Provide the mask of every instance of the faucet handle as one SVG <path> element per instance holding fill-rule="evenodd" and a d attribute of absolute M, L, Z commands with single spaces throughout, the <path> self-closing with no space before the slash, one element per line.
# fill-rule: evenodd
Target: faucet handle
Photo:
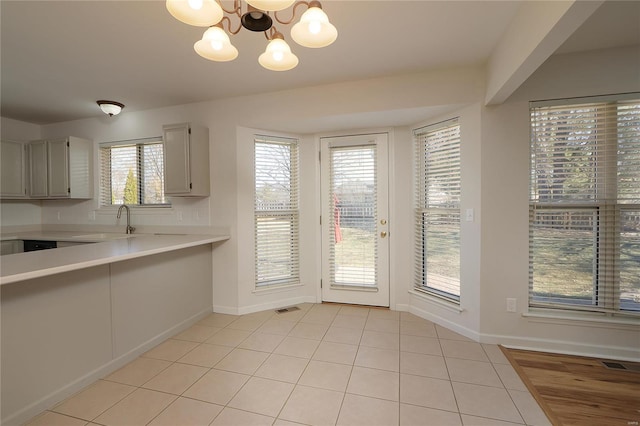
<path fill-rule="evenodd" d="M 128 232 L 126 233 L 130 234 L 134 234 L 132 233 L 134 232 L 136 228 L 132 226 L 128 226 L 127 230 Z"/>

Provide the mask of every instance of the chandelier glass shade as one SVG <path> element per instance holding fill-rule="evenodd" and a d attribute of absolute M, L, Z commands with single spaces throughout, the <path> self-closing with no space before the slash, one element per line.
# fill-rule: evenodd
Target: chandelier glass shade
<path fill-rule="evenodd" d="M 213 26 L 206 30 L 201 40 L 197 41 L 194 46 L 195 51 L 202 57 L 210 60 L 224 62 L 234 60 L 238 55 L 238 51 L 230 42 L 229 36 L 225 33 L 223 29 L 217 26 Z"/>
<path fill-rule="evenodd" d="M 173 1 L 167 0 L 166 6 L 171 15 L 180 21 L 189 25 L 198 26 L 209 26 L 220 21 L 224 15 L 223 9 L 215 0 L 181 0 Z"/>
<path fill-rule="evenodd" d="M 259 62 L 264 68 L 275 71 L 286 71 L 295 68 L 298 64 L 299 61 L 296 55 L 292 53 L 290 48 L 278 32 L 272 39 L 267 46 L 265 52 L 260 55 L 258 59 Z"/>
<path fill-rule="evenodd" d="M 205 59 L 224 62 L 234 60 L 238 55 L 238 50 L 232 45 L 228 34 L 235 35 L 243 28 L 256 32 L 263 32 L 269 42 L 264 53 L 259 56 L 258 62 L 267 69 L 277 71 L 289 70 L 295 68 L 299 61 L 274 24 L 290 25 L 294 20 L 299 6 L 307 6 L 306 10 L 291 30 L 291 38 L 299 45 L 311 48 L 327 47 L 337 39 L 337 30 L 330 22 L 319 1 L 291 0 L 245 0 L 246 4 L 241 0 L 234 0 L 233 9 L 228 10 L 215 0 L 166 0 L 166 6 L 171 15 L 182 22 L 194 26 L 209 27 L 201 39 L 194 44 L 194 50 Z M 280 17 L 278 13 L 292 6 L 291 18 L 287 20 Z M 232 19 L 239 22 L 236 28 L 232 28 Z M 225 32 L 224 22 L 227 28 Z"/>
<path fill-rule="evenodd" d="M 337 29 L 330 23 L 326 14 L 323 10 L 317 7 L 310 7 L 302 16 L 299 22 L 292 27 L 291 34 L 294 41 L 304 47 L 317 48 L 326 47 L 335 41 L 337 37 Z"/>
<path fill-rule="evenodd" d="M 278 11 L 283 10 L 289 7 L 295 3 L 295 0 L 247 0 L 247 3 L 257 9 L 264 11 Z"/>

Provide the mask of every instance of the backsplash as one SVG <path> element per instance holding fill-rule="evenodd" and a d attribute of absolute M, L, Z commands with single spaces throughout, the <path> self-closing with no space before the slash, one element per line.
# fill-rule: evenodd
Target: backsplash
<path fill-rule="evenodd" d="M 0 223 L 2 227 L 9 226 L 25 226 L 40 225 L 42 222 L 42 212 L 41 203 L 39 200 L 29 201 L 15 201 L 4 201 L 0 202 Z"/>
<path fill-rule="evenodd" d="M 43 226 L 48 227 L 67 226 L 88 228 L 92 229 L 113 227 L 113 230 L 103 230 L 107 232 L 114 232 L 126 226 L 126 220 L 124 214 L 121 219 L 117 219 L 117 206 L 105 208 L 96 208 L 96 201 L 92 200 L 83 201 L 73 200 L 47 200 L 45 201 L 3 201 L 0 205 L 0 221 L 2 228 Z M 194 199 L 173 199 L 171 207 L 161 208 L 131 208 L 131 225 L 140 230 L 147 227 L 175 227 L 179 229 L 190 227 L 210 227 L 210 212 L 209 197 Z"/>

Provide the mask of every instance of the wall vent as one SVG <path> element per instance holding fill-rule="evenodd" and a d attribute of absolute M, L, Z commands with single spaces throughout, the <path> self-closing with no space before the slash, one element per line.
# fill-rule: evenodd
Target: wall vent
<path fill-rule="evenodd" d="M 300 310 L 300 308 L 296 306 L 292 306 L 294 307 L 289 307 L 278 309 L 275 311 L 277 314 L 281 314 L 294 311 Z"/>
<path fill-rule="evenodd" d="M 606 368 L 614 370 L 631 371 L 636 372 L 640 372 L 640 364 L 636 363 L 617 362 L 611 361 L 600 361 Z"/>

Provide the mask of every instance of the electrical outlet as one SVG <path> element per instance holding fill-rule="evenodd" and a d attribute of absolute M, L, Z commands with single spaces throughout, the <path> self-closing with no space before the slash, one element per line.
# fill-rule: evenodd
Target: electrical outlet
<path fill-rule="evenodd" d="M 468 209 L 466 209 L 466 221 L 471 222 L 475 221 L 474 220 L 474 209 L 470 208 Z"/>
<path fill-rule="evenodd" d="M 88 217 L 89 221 L 94 221 L 96 220 L 96 216 L 95 211 L 92 211 L 88 213 Z"/>
<path fill-rule="evenodd" d="M 59 211 L 57 211 L 57 220 L 60 221 L 61 219 L 61 212 Z"/>
<path fill-rule="evenodd" d="M 514 298 L 507 298 L 506 301 L 507 308 L 507 312 L 516 312 L 517 308 L 516 299 Z"/>
<path fill-rule="evenodd" d="M 182 211 L 177 211 L 177 220 L 178 222 L 182 222 L 183 220 L 183 216 Z"/>

